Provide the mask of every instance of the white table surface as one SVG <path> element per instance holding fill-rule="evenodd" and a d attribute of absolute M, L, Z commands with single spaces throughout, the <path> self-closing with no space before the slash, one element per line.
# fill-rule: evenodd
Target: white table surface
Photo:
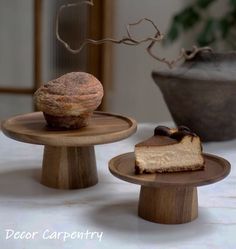
<path fill-rule="evenodd" d="M 127 249 L 136 248 L 144 249 L 148 248 L 163 249 L 236 249 L 236 243 L 236 140 L 227 142 L 209 143 L 204 145 L 204 151 L 222 156 L 231 162 L 232 168 L 230 175 L 225 179 L 214 184 L 198 188 L 199 202 L 199 218 L 192 222 L 180 225 L 162 225 L 149 222 L 137 217 L 137 208 L 139 191 L 140 187 L 120 180 L 112 176 L 108 170 L 108 160 L 119 154 L 133 151 L 133 146 L 138 142 L 152 135 L 154 124 L 143 124 L 138 126 L 138 132 L 128 139 L 111 144 L 96 146 L 97 167 L 100 181 L 98 185 L 87 189 L 66 191 L 47 188 L 39 183 L 43 148 L 42 146 L 22 143 L 9 139 L 0 132 L 0 249 L 34 249 L 87 248 L 91 249 L 96 248 L 123 248 Z M 11 229 L 17 232 L 37 232 L 34 239 L 6 239 L 6 229 Z M 103 233 L 100 242 L 95 233 L 93 240 L 89 234 L 82 239 L 75 239 L 69 238 L 63 241 L 63 236 L 75 232 L 87 233 L 85 231 Z M 49 234 L 62 232 L 60 239 L 48 239 Z"/>

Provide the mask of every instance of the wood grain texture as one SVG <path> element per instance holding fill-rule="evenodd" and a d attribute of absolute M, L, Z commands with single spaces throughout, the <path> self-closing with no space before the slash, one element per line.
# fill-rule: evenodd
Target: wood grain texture
<path fill-rule="evenodd" d="M 113 90 L 114 92 L 113 79 L 114 72 L 113 69 L 114 62 L 113 53 L 113 48 L 114 44 L 110 43 L 104 43 L 102 46 L 102 67 L 101 78 L 103 85 L 105 93 L 106 92 Z M 103 16 L 102 20 L 103 32 L 102 37 L 114 37 L 114 32 L 113 34 L 114 28 L 115 4 L 114 1 L 107 0 L 103 0 Z M 108 104 L 108 100 L 106 95 L 105 95 L 100 109 L 104 111 L 107 110 Z"/>
<path fill-rule="evenodd" d="M 93 39 L 95 40 L 99 40 L 103 38 L 103 28 L 104 30 L 102 19 L 103 21 L 104 0 L 102 1 L 98 0 L 94 0 L 94 6 L 91 8 L 89 8 L 89 21 L 88 19 L 89 24 L 88 37 Z M 103 48 L 104 48 L 101 44 L 100 46 L 94 45 L 91 44 L 88 48 L 88 56 L 87 60 L 88 68 L 88 72 L 92 74 L 96 77 L 103 83 L 102 78 L 103 66 L 104 66 L 102 62 L 103 62 L 102 57 L 103 59 Z"/>
<path fill-rule="evenodd" d="M 95 155 L 93 146 L 83 147 L 63 147 L 49 146 L 45 146 L 44 153 L 42 175 L 41 183 L 49 187 L 61 189 L 76 189 L 89 187 L 95 185 L 98 181 Z"/>
<path fill-rule="evenodd" d="M 34 0 L 34 88 L 37 89 L 41 86 L 42 82 L 42 72 L 41 74 L 42 68 L 42 57 L 42 31 L 42 0 Z"/>
<path fill-rule="evenodd" d="M 189 222 L 197 218 L 198 214 L 198 208 L 197 187 L 179 187 L 175 188 L 169 187 L 155 188 L 142 186 L 140 193 L 139 202 L 138 215 L 144 219 L 149 221 L 164 224 L 180 224 L 184 223 Z"/>
<path fill-rule="evenodd" d="M 136 121 L 130 118 L 119 115 L 101 112 L 94 112 L 88 126 L 77 130 L 60 130 L 47 127 L 46 122 L 41 111 L 27 114 L 13 117 L 5 121 L 3 121 L 2 126 L 3 133 L 10 138 L 23 142 L 35 144 L 58 146 L 89 146 L 91 145 L 108 143 L 118 141 L 128 137 L 136 131 L 137 127 Z"/>
<path fill-rule="evenodd" d="M 130 118 L 119 115 L 101 112 L 94 112 L 88 126 L 77 130 L 61 130 L 50 128 L 47 125 L 42 112 L 35 112 L 10 118 L 2 123 L 3 133 L 9 137 L 19 141 L 35 144 L 45 145 L 43 164 L 42 178 L 41 183 L 49 187 L 63 189 L 75 189 L 89 187 L 97 183 L 97 175 L 96 162 L 93 145 L 98 144 L 102 144 L 117 141 L 128 137 L 136 131 L 137 127 L 136 121 Z"/>
<path fill-rule="evenodd" d="M 135 175 L 135 158 L 134 153 L 126 153 L 110 160 L 109 167 L 110 172 L 115 176 L 123 180 L 133 183 L 141 185 L 139 201 L 138 215 L 144 219 L 157 223 L 168 224 L 180 224 L 192 221 L 198 217 L 198 205 L 197 190 L 196 186 L 199 186 L 213 183 L 222 179 L 228 175 L 230 171 L 230 163 L 226 160 L 220 157 L 214 155 L 206 154 L 203 155 L 205 160 L 205 170 L 186 172 L 158 173 Z"/>
<path fill-rule="evenodd" d="M 112 71 L 113 67 L 112 48 L 113 44 L 109 43 L 105 43 L 100 45 L 94 45 L 90 44 L 88 47 L 87 71 L 97 77 L 102 83 L 105 91 L 112 87 L 112 75 L 113 75 Z M 89 8 L 89 18 L 88 22 L 89 24 L 88 37 L 93 39 L 98 40 L 109 37 L 113 37 L 113 32 L 112 34 L 113 29 L 114 9 L 114 1 L 108 0 L 94 0 L 94 6 L 91 8 Z M 106 104 L 107 100 L 105 95 L 100 106 L 98 110 L 106 110 Z"/>
<path fill-rule="evenodd" d="M 230 163 L 223 158 L 214 155 L 206 154 L 203 155 L 205 160 L 205 170 L 191 171 L 182 172 L 162 173 L 147 174 L 135 175 L 135 157 L 133 152 L 114 157 L 109 163 L 109 168 L 112 174 L 121 179 L 132 183 L 150 187 L 175 187 L 179 186 L 192 187 L 210 184 L 219 181 L 227 176 L 230 172 Z"/>
<path fill-rule="evenodd" d="M 23 87 L 25 88 L 9 87 L 0 87 L 0 93 L 13 94 L 26 95 L 31 94 L 32 96 L 35 91 L 35 89 L 33 88 L 27 88 Z"/>

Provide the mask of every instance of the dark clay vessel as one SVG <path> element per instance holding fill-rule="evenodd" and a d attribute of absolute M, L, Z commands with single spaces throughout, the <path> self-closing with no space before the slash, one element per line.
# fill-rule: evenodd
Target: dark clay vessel
<path fill-rule="evenodd" d="M 200 52 L 192 59 L 184 62 L 181 66 L 174 69 L 156 72 L 152 73 L 153 78 L 160 89 L 176 125 L 185 125 L 193 130 L 204 141 L 217 141 L 228 140 L 236 138 L 236 52 L 222 53 L 216 53 L 208 51 Z"/>

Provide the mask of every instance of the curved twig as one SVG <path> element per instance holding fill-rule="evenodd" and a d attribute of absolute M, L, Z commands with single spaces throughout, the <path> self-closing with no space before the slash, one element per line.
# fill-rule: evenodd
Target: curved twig
<path fill-rule="evenodd" d="M 65 46 L 67 50 L 74 54 L 76 54 L 80 52 L 86 45 L 91 44 L 97 44 L 95 45 L 102 44 L 107 42 L 111 42 L 117 44 L 121 44 L 130 45 L 134 46 L 137 45 L 151 41 L 151 42 L 155 42 L 159 41 L 163 39 L 163 35 L 162 35 L 157 27 L 151 19 L 145 18 L 140 19 L 138 22 L 132 23 L 127 25 L 126 28 L 127 37 L 122 37 L 124 38 L 117 40 L 119 39 L 106 38 L 99 40 L 89 39 L 85 39 L 80 46 L 76 49 L 72 49 L 68 42 L 64 41 L 61 37 L 59 31 L 59 27 L 60 21 L 59 23 L 61 13 L 65 8 L 74 7 L 86 3 L 93 6 L 93 2 L 91 1 L 84 1 L 79 3 L 67 4 L 61 5 L 57 13 L 56 20 L 56 36 L 59 41 Z M 133 38 L 130 32 L 130 26 L 140 25 L 139 24 L 144 21 L 146 21 L 152 24 L 156 32 L 155 37 L 148 37 L 144 39 L 140 40 L 137 40 Z"/>
<path fill-rule="evenodd" d="M 184 59 L 185 60 L 189 60 L 195 57 L 197 53 L 198 53 L 202 51 L 212 51 L 212 48 L 207 46 L 203 47 L 198 47 L 194 45 L 192 46 L 192 50 L 187 50 L 183 48 L 181 49 L 179 54 L 176 59 L 171 60 L 167 60 L 165 57 L 161 58 L 155 55 L 152 51 L 152 49 L 155 44 L 156 43 L 151 43 L 147 48 L 148 53 L 155 59 L 159 61 L 160 62 L 165 63 L 169 68 L 173 68 L 179 62 Z"/>
<path fill-rule="evenodd" d="M 153 21 L 147 18 L 143 18 L 134 23 L 128 24 L 126 27 L 126 32 L 127 36 L 126 36 L 121 39 L 106 38 L 99 40 L 90 39 L 88 38 L 83 41 L 77 49 L 72 49 L 68 42 L 62 39 L 59 32 L 60 16 L 62 12 L 65 8 L 78 7 L 79 5 L 86 4 L 92 6 L 94 5 L 93 0 L 86 0 L 76 3 L 72 3 L 61 5 L 57 13 L 56 18 L 56 36 L 59 42 L 61 42 L 68 51 L 74 54 L 80 53 L 83 48 L 89 44 L 95 44 L 97 45 L 109 42 L 117 44 L 123 44 L 127 45 L 136 46 L 145 43 L 149 43 L 147 50 L 150 56 L 151 56 L 158 61 L 166 64 L 169 68 L 173 68 L 177 63 L 183 59 L 187 60 L 192 58 L 199 52 L 205 50 L 211 50 L 211 47 L 203 47 L 199 48 L 194 45 L 192 51 L 186 51 L 185 49 L 181 49 L 178 57 L 172 60 L 168 60 L 165 58 L 161 58 L 154 54 L 152 50 L 155 44 L 163 40 L 163 35 Z M 130 31 L 130 27 L 138 25 L 145 21 L 149 23 L 154 27 L 155 32 L 154 36 L 152 36 L 139 40 L 133 38 Z"/>

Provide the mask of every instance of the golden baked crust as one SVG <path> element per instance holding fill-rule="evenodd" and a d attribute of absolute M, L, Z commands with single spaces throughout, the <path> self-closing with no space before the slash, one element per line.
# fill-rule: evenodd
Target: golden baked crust
<path fill-rule="evenodd" d="M 38 110 L 42 111 L 47 114 L 58 117 L 69 116 L 78 116 L 93 112 L 101 103 L 103 95 L 103 88 L 101 83 L 93 75 L 83 72 L 73 72 L 64 75 L 43 85 L 35 92 L 34 97 L 35 103 L 38 109 Z"/>

